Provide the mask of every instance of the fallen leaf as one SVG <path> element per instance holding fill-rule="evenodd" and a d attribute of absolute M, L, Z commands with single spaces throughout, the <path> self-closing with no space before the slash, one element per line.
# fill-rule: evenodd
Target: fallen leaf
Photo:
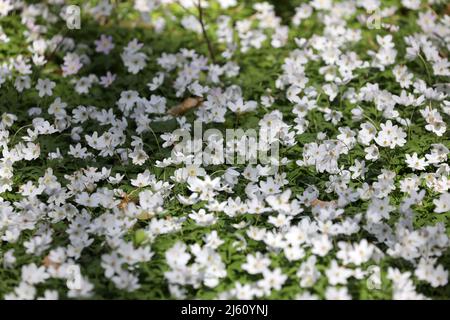
<path fill-rule="evenodd" d="M 318 206 L 324 208 L 328 206 L 335 206 L 336 204 L 336 202 L 334 201 L 324 201 L 317 199 L 315 199 L 310 202 L 311 207 L 312 205 L 313 207 Z"/>
<path fill-rule="evenodd" d="M 181 103 L 169 109 L 168 113 L 174 116 L 178 116 L 182 115 L 191 109 L 199 106 L 203 102 L 203 98 L 199 97 L 188 97 Z"/>
<path fill-rule="evenodd" d="M 43 265 L 48 268 L 51 267 L 55 268 L 53 269 L 57 269 L 61 266 L 60 265 L 59 263 L 56 263 L 50 259 L 49 255 L 48 255 L 46 256 L 45 256 L 42 262 Z"/>

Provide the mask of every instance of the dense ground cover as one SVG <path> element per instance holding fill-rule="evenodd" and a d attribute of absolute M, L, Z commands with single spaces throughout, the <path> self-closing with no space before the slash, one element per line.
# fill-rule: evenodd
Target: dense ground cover
<path fill-rule="evenodd" d="M 270 2 L 226 0 L 208 1 L 185 0 L 87 1 L 0 1 L 0 297 L 6 299 L 77 298 L 176 299 L 192 298 L 209 299 L 399 299 L 450 298 L 448 269 L 450 265 L 450 168 L 448 162 L 450 143 L 449 62 L 450 20 L 445 0 L 274 1 Z M 173 132 L 180 128 L 193 133 L 196 119 L 203 129 L 255 129 L 258 133 L 271 132 L 267 144 L 279 145 L 279 155 L 267 161 L 222 161 L 219 155 L 189 164 L 190 148 Z M 243 140 L 224 141 L 204 138 L 199 143 L 225 145 L 225 154 L 231 154 L 231 146 L 244 147 Z M 81 24 L 77 26 L 77 6 L 66 10 L 68 5 L 79 5 Z"/>

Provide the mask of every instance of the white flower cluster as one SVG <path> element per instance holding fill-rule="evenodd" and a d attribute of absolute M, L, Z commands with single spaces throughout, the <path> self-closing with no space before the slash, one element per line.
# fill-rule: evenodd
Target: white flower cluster
<path fill-rule="evenodd" d="M 379 0 L 334 1 L 315 0 L 299 5 L 284 18 L 277 15 L 276 1 L 249 3 L 232 0 L 138 0 L 114 6 L 110 0 L 88 2 L 82 8 L 89 23 L 103 27 L 85 33 L 53 34 L 66 25 L 67 14 L 58 15 L 69 1 L 35 2 L 0 0 L 0 22 L 9 19 L 0 29 L 0 115 L 0 299 L 114 298 L 323 299 L 358 299 L 362 298 L 407 299 L 448 298 L 450 180 L 448 124 L 450 120 L 448 43 L 450 38 L 450 20 L 441 3 L 403 0 L 389 7 Z M 378 31 L 368 27 L 369 12 L 379 12 L 382 21 L 402 24 L 394 28 L 381 23 Z M 258 141 L 236 135 L 224 140 L 225 130 L 258 130 Z M 265 162 L 247 156 L 249 151 L 268 152 L 275 143 L 280 151 Z M 222 152 L 204 155 L 197 161 L 196 152 L 206 146 Z M 215 134 L 196 136 L 197 123 Z M 11 28 L 20 23 L 24 33 Z M 181 139 L 193 133 L 194 139 Z"/>

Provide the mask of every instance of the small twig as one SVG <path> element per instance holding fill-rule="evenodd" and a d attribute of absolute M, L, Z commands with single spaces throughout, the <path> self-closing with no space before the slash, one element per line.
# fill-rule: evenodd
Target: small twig
<path fill-rule="evenodd" d="M 211 59 L 214 64 L 216 63 L 215 60 L 214 52 L 210 41 L 206 31 L 205 25 L 203 19 L 203 9 L 201 5 L 201 0 L 198 0 L 197 6 L 199 14 L 199 15 L 198 19 L 201 25 L 203 35 L 207 43 L 208 49 Z"/>
<path fill-rule="evenodd" d="M 204 38 L 207 43 L 209 54 L 212 61 L 215 65 L 215 58 L 211 43 L 208 36 L 206 32 L 206 29 L 203 20 L 203 9 L 201 6 L 200 0 L 199 1 L 197 5 L 199 12 L 199 16 L 194 16 L 200 24 L 201 25 L 202 33 Z M 176 3 L 187 13 L 192 14 L 191 12 L 178 1 Z"/>

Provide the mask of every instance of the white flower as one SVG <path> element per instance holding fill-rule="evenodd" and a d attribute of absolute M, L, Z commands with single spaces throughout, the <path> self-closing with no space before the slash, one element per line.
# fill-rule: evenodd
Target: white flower
<path fill-rule="evenodd" d="M 328 279 L 329 284 L 332 285 L 342 284 L 343 285 L 347 284 L 347 280 L 353 273 L 351 270 L 344 267 L 340 267 L 337 263 L 336 260 L 332 260 L 330 267 L 326 271 L 325 273 Z"/>
<path fill-rule="evenodd" d="M 194 220 L 198 225 L 203 226 L 209 226 L 214 224 L 217 222 L 217 218 L 212 213 L 208 214 L 207 215 L 205 209 L 201 209 L 197 212 L 193 211 L 193 213 L 189 214 L 189 217 Z"/>
<path fill-rule="evenodd" d="M 450 193 L 447 192 L 440 195 L 439 199 L 434 199 L 433 202 L 435 205 L 436 206 L 434 210 L 435 213 L 445 213 L 450 211 Z"/>
<path fill-rule="evenodd" d="M 39 97 L 42 97 L 46 95 L 51 96 L 53 93 L 53 89 L 56 85 L 56 83 L 47 79 L 41 80 L 43 79 L 38 79 L 38 84 L 37 82 L 36 88 L 39 92 Z"/>
<path fill-rule="evenodd" d="M 46 273 L 44 265 L 38 268 L 33 262 L 32 264 L 22 266 L 22 280 L 31 285 L 32 285 L 44 282 L 45 280 L 49 278 L 49 275 Z"/>
<path fill-rule="evenodd" d="M 322 257 L 326 255 L 332 248 L 332 243 L 327 235 L 323 234 L 314 238 L 311 240 L 312 248 L 312 253 Z"/>
<path fill-rule="evenodd" d="M 415 151 L 412 155 L 412 157 L 410 154 L 406 154 L 406 164 L 415 171 L 418 170 L 425 170 L 425 168 L 428 164 L 425 158 L 419 158 L 416 152 Z"/>
<path fill-rule="evenodd" d="M 250 274 L 258 274 L 262 273 L 269 268 L 271 261 L 267 256 L 259 252 L 254 253 L 256 254 L 248 254 L 246 258 L 246 262 L 242 265 L 242 269 L 246 271 Z"/>
<path fill-rule="evenodd" d="M 104 34 L 102 34 L 100 38 L 100 39 L 95 41 L 96 48 L 96 52 L 98 52 L 108 55 L 113 48 L 114 48 L 114 44 L 112 40 L 112 36 L 108 36 Z"/>
<path fill-rule="evenodd" d="M 393 149 L 397 146 L 403 146 L 406 142 L 405 138 L 407 133 L 404 133 L 403 129 L 397 126 L 398 125 L 393 125 L 391 120 L 389 120 L 384 124 L 380 125 L 382 130 L 378 132 L 377 136 L 374 138 L 377 144 L 383 147 L 388 147 Z"/>
<path fill-rule="evenodd" d="M 338 288 L 336 287 L 328 287 L 325 292 L 325 298 L 328 300 L 350 300 L 352 299 L 348 292 L 348 289 L 345 287 Z"/>

